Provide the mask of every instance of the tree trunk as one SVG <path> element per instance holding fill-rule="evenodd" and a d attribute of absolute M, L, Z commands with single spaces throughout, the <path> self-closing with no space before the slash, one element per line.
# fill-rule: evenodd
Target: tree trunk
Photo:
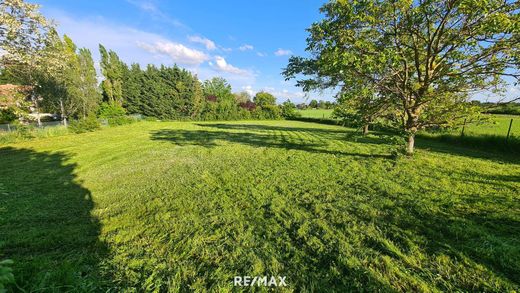
<path fill-rule="evenodd" d="M 367 122 L 363 127 L 363 134 L 364 136 L 368 134 L 369 130 L 369 125 Z"/>
<path fill-rule="evenodd" d="M 67 126 L 67 118 L 65 114 L 65 110 L 64 107 L 63 102 L 60 98 L 60 107 L 62 122 L 64 126 Z"/>
<path fill-rule="evenodd" d="M 41 122 L 40 111 L 38 102 L 37 97 L 34 101 L 35 106 L 37 114 L 37 123 L 38 127 L 41 127 L 42 126 Z"/>
<path fill-rule="evenodd" d="M 408 156 L 412 156 L 414 152 L 415 134 L 416 133 L 409 133 L 408 138 L 407 144 L 406 153 Z"/>

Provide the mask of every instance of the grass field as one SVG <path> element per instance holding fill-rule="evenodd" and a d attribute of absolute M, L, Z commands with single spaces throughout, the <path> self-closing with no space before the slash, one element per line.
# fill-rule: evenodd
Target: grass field
<path fill-rule="evenodd" d="M 301 117 L 312 118 L 331 118 L 331 117 L 333 110 L 331 109 L 307 109 L 303 110 L 298 110 L 298 112 L 303 116 Z"/>
<path fill-rule="evenodd" d="M 506 136 L 508 131 L 509 125 L 512 118 L 513 122 L 511 129 L 510 135 L 512 135 L 520 137 L 520 116 L 506 115 L 500 115 L 492 114 L 490 115 L 485 115 L 487 120 L 482 123 L 474 124 L 470 124 L 465 127 L 465 134 L 470 135 L 476 136 L 483 135 L 487 135 Z M 456 133 L 460 133 L 459 129 Z"/>
<path fill-rule="evenodd" d="M 424 291 L 481 291 L 512 292 L 520 288 L 520 158 L 461 148 L 419 138 L 416 156 L 412 159 L 396 155 L 394 140 L 387 136 L 358 137 L 347 128 L 292 121 L 253 121 L 210 123 L 164 122 L 142 122 L 83 134 L 46 138 L 0 147 L 0 259 L 13 259 L 16 284 L 9 287 L 13 291 L 166 291 L 233 291 L 233 276 L 286 276 L 286 291 Z"/>

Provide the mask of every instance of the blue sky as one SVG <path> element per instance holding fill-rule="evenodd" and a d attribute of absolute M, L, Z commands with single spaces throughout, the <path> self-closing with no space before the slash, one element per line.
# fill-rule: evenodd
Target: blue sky
<path fill-rule="evenodd" d="M 31 2 L 40 4 L 43 14 L 57 22 L 60 33 L 69 35 L 79 47 L 90 48 L 98 62 L 98 44 L 102 43 L 105 47 L 115 50 L 126 63 L 136 62 L 144 65 L 149 63 L 171 65 L 175 63 L 196 73 L 202 80 L 221 75 L 230 82 L 234 91 L 247 91 L 252 94 L 261 90 L 266 90 L 274 94 L 280 103 L 288 98 L 295 102 L 302 102 L 312 98 L 332 100 L 333 93 L 312 94 L 305 96 L 299 88 L 294 87 L 294 81 L 285 82 L 281 74 L 282 68 L 286 66 L 290 55 L 305 55 L 305 50 L 307 33 L 305 29 L 320 18 L 319 8 L 325 1 L 312 0 L 288 1 L 273 0 L 253 1 L 178 1 L 152 0 L 116 0 L 112 1 L 90 0 L 40 0 Z"/>
<path fill-rule="evenodd" d="M 294 87 L 294 80 L 286 82 L 281 75 L 282 68 L 286 66 L 289 55 L 305 55 L 307 33 L 305 29 L 321 18 L 319 11 L 325 0 L 315 0 L 209 1 L 186 0 L 180 1 L 154 0 L 34 0 L 30 2 L 41 4 L 43 14 L 57 22 L 60 33 L 69 35 L 79 47 L 85 47 L 92 50 L 96 63 L 99 59 L 98 44 L 102 43 L 107 48 L 115 50 L 126 63 L 178 65 L 195 72 L 202 81 L 217 76 L 225 77 L 233 87 L 233 91 L 246 91 L 252 94 L 262 90 L 272 92 L 281 103 L 288 98 L 297 103 L 306 102 L 313 98 L 328 100 L 333 100 L 334 92 L 312 93 L 306 95 L 298 88 Z M 510 83 L 503 91 L 507 99 L 517 97 L 520 93 L 519 88 Z M 483 101 L 496 101 L 501 98 L 497 95 L 486 92 L 477 94 L 474 98 Z"/>

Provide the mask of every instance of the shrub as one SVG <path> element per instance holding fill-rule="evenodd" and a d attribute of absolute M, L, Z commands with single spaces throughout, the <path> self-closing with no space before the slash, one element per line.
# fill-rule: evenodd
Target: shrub
<path fill-rule="evenodd" d="M 79 133 L 90 132 L 96 130 L 100 128 L 100 123 L 95 116 L 92 115 L 84 119 L 76 120 L 71 122 L 69 126 L 69 130 L 74 133 Z"/>
<path fill-rule="evenodd" d="M 301 115 L 297 110 L 296 105 L 291 102 L 288 100 L 285 102 L 280 106 L 282 118 L 283 117 L 287 119 L 290 119 L 298 117 L 302 116 Z"/>
<path fill-rule="evenodd" d="M 9 108 L 5 109 L 0 109 L 0 123 L 10 123 L 14 121 L 18 118 L 14 110 L 15 109 Z"/>
<path fill-rule="evenodd" d="M 27 125 L 18 123 L 16 126 L 16 135 L 21 138 L 25 139 L 29 139 L 34 137 L 33 133 L 34 129 L 34 126 L 30 125 Z"/>
<path fill-rule="evenodd" d="M 101 104 L 98 112 L 98 116 L 101 118 L 105 118 L 105 119 L 117 117 L 121 117 L 126 115 L 126 110 L 121 106 L 115 103 L 107 103 L 105 102 Z"/>
<path fill-rule="evenodd" d="M 119 116 L 117 117 L 113 117 L 107 118 L 108 125 L 113 126 L 123 125 L 132 123 L 136 121 L 137 120 L 133 118 L 128 116 Z"/>

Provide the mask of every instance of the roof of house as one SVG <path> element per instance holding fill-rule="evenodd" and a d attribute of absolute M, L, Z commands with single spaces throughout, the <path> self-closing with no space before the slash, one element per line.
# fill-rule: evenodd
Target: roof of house
<path fill-rule="evenodd" d="M 20 85 L 6 84 L 2 84 L 4 85 L 0 85 L 0 107 L 7 107 L 11 105 L 13 105 L 21 98 L 19 97 L 24 97 L 28 96 L 30 91 L 32 87 L 30 86 Z"/>

